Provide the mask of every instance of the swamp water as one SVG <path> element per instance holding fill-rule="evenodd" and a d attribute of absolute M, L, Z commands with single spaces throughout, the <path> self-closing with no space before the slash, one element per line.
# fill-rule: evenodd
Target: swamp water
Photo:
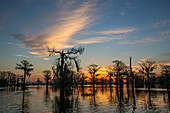
<path fill-rule="evenodd" d="M 131 89 L 127 90 L 125 86 L 124 87 L 122 91 L 122 92 L 117 91 L 115 87 L 111 88 L 107 87 L 102 88 L 101 86 L 97 86 L 95 90 L 95 95 L 89 95 L 93 92 L 92 87 L 86 86 L 85 86 L 83 90 L 81 87 L 71 89 L 73 90 L 71 91 L 66 93 L 64 97 L 64 99 L 60 99 L 60 91 L 58 90 L 54 90 L 54 89 L 50 87 L 49 87 L 47 91 L 45 86 L 28 86 L 28 88 L 23 94 L 23 91 L 9 88 L 7 89 L 1 89 L 0 92 L 0 113 L 61 113 L 59 112 L 68 113 L 73 113 L 71 112 L 78 113 L 108 113 L 112 112 L 117 113 L 170 113 L 170 102 L 168 99 L 168 94 L 166 90 L 167 89 L 161 89 L 159 88 L 155 89 L 151 89 L 151 91 L 150 92 L 143 88 L 139 88 L 135 90 L 135 99 L 133 98 Z"/>

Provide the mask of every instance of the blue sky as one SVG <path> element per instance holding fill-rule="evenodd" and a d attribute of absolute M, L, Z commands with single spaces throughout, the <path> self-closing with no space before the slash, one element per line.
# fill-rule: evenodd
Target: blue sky
<path fill-rule="evenodd" d="M 170 13 L 170 0 L 88 0 L 55 0 L 51 1 L 43 0 L 3 0 L 0 5 L 0 48 L 1 56 L 0 71 L 9 70 L 21 74 L 22 72 L 15 69 L 15 65 L 25 58 L 27 60 L 34 65 L 35 71 L 34 70 L 32 78 L 41 77 L 42 70 L 50 69 L 55 58 L 56 57 L 48 57 L 47 46 L 51 48 L 62 49 L 81 46 L 85 47 L 85 52 L 80 56 L 82 68 L 86 70 L 87 65 L 94 63 L 104 67 L 112 64 L 112 61 L 117 59 L 128 63 L 130 55 L 133 57 L 133 65 L 137 66 L 139 61 L 143 59 L 149 59 L 157 61 L 157 63 L 163 63 L 170 64 Z"/>

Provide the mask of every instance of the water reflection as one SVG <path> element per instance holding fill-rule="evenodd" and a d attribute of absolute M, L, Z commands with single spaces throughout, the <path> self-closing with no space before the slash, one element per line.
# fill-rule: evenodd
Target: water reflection
<path fill-rule="evenodd" d="M 50 87 L 47 90 L 46 88 L 42 86 L 38 87 L 30 87 L 26 90 L 24 91 L 11 89 L 1 90 L 0 93 L 0 113 L 20 113 L 18 112 L 27 113 L 42 113 L 47 112 L 52 113 L 56 113 L 79 112 L 84 112 L 88 113 L 95 112 L 117 112 L 121 113 L 128 112 L 133 112 L 137 113 L 144 112 L 170 112 L 170 104 L 169 93 L 165 90 L 164 89 L 148 90 L 143 88 L 141 89 L 137 89 L 133 92 L 131 87 L 130 85 L 127 89 L 125 84 L 122 88 L 116 88 L 115 86 L 109 87 L 96 86 L 94 90 L 93 91 L 93 87 L 87 86 L 74 88 L 63 92 L 61 92 L 61 89 L 57 89 L 57 90 Z M 60 96 L 61 93 L 64 93 L 64 96 Z M 94 91 L 95 95 L 91 95 Z"/>
<path fill-rule="evenodd" d="M 53 113 L 59 113 L 57 112 L 62 113 L 71 112 L 73 109 L 73 95 L 67 95 L 63 96 L 55 96 L 53 100 L 52 99 L 52 103 Z M 76 104 L 76 101 L 75 102 Z"/>
<path fill-rule="evenodd" d="M 21 112 L 24 113 L 29 113 L 29 99 L 24 96 L 26 95 L 30 92 L 25 92 L 27 91 L 23 90 L 22 95 L 22 102 L 21 106 L 22 104 Z M 27 97 L 28 97 L 28 96 L 27 95 Z"/>
<path fill-rule="evenodd" d="M 50 91 L 49 93 L 48 89 L 47 87 L 45 91 L 44 94 L 45 92 L 44 97 L 44 102 L 48 104 L 49 102 L 50 104 L 50 99 L 51 101 L 50 96 Z"/>

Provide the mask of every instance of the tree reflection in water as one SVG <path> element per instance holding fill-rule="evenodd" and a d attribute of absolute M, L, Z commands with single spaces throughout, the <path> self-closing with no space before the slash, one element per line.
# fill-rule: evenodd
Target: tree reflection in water
<path fill-rule="evenodd" d="M 45 91 L 44 97 L 46 97 L 44 99 L 45 103 L 49 104 L 51 99 L 50 98 L 50 94 L 48 88 L 48 86 Z"/>
<path fill-rule="evenodd" d="M 170 91 L 168 91 L 168 95 L 169 107 L 170 109 Z"/>
<path fill-rule="evenodd" d="M 23 91 L 22 100 L 22 107 L 21 112 L 24 113 L 29 113 L 29 109 L 28 102 L 29 102 L 27 98 L 26 100 L 25 93 L 26 93 L 24 89 Z"/>
<path fill-rule="evenodd" d="M 53 101 L 52 100 L 53 113 L 63 113 L 72 112 L 73 108 L 73 104 L 74 98 L 73 99 L 72 93 L 70 93 L 71 95 L 68 95 L 68 91 L 67 90 L 67 95 L 63 96 L 64 95 L 56 96 L 55 97 Z M 64 91 L 60 92 L 60 94 L 65 92 L 62 92 Z M 72 90 L 69 91 L 72 92 Z M 60 91 L 62 90 L 61 88 Z"/>
<path fill-rule="evenodd" d="M 10 112 L 11 113 L 18 113 L 20 112 L 25 113 L 50 112 L 57 113 L 64 112 L 62 113 L 71 112 L 86 112 L 88 113 L 101 111 L 99 112 L 122 112 L 120 113 L 127 112 L 133 112 L 137 113 L 144 112 L 169 112 L 170 110 L 169 104 L 169 99 L 167 91 L 164 88 L 160 91 L 154 91 L 151 87 L 151 90 L 146 89 L 142 88 L 143 89 L 136 88 L 134 93 L 135 97 L 135 101 L 134 102 L 133 95 L 131 85 L 128 90 L 125 84 L 122 88 L 120 88 L 116 89 L 116 85 L 112 85 L 112 88 L 108 87 L 103 87 L 103 89 L 102 90 L 102 86 L 98 85 L 95 89 L 95 95 L 89 95 L 93 92 L 93 88 L 92 86 L 88 86 L 73 88 L 69 90 L 65 89 L 64 94 L 64 96 L 60 96 L 60 89 L 56 90 L 51 89 L 49 86 L 48 90 L 44 87 L 40 87 L 38 90 L 37 87 L 29 87 L 28 90 L 22 91 L 24 92 L 19 91 L 15 91 L 11 89 L 7 94 L 5 90 L 1 91 L 0 94 L 0 112 L 6 113 Z M 8 108 L 4 107 L 8 105 Z M 19 105 L 16 103 L 20 103 Z M 83 95 L 86 94 L 88 95 Z M 6 101 L 9 100 L 11 101 Z"/>

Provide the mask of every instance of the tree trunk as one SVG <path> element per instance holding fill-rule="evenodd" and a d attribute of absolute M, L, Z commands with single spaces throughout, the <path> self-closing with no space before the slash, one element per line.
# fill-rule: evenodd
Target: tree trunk
<path fill-rule="evenodd" d="M 150 90 L 150 83 L 149 72 L 147 73 L 148 85 L 148 90 Z"/>
<path fill-rule="evenodd" d="M 120 88 L 121 83 L 120 80 L 121 80 L 120 77 L 120 73 L 118 71 L 118 83 Z"/>
<path fill-rule="evenodd" d="M 116 80 L 116 88 L 118 88 L 118 75 L 117 73 Z"/>
<path fill-rule="evenodd" d="M 25 98 L 25 91 L 23 89 L 23 93 L 22 104 L 22 113 L 26 112 L 25 111 L 25 102 L 24 104 Z"/>
<path fill-rule="evenodd" d="M 129 88 L 129 74 L 127 72 L 127 88 Z"/>
<path fill-rule="evenodd" d="M 63 85 L 65 85 L 64 82 L 63 67 L 64 67 L 64 54 L 62 50 L 61 57 L 61 71 L 60 75 L 61 79 L 61 87 L 63 90 L 65 86 Z"/>
<path fill-rule="evenodd" d="M 48 88 L 48 79 L 46 82 L 46 88 Z"/>
<path fill-rule="evenodd" d="M 61 71 L 60 76 L 64 77 L 63 76 L 63 72 L 64 62 L 64 54 L 62 50 L 61 59 Z"/>
<path fill-rule="evenodd" d="M 23 90 L 25 90 L 25 86 L 26 76 L 26 70 L 24 70 L 24 79 L 23 86 Z"/>
<path fill-rule="evenodd" d="M 136 106 L 135 94 L 134 89 L 134 75 L 132 69 L 132 63 L 131 65 L 132 58 L 130 56 L 130 74 L 132 75 L 130 75 L 132 78 L 131 82 L 132 90 L 133 101 L 133 105 Z"/>
<path fill-rule="evenodd" d="M 82 79 L 82 83 L 81 84 L 82 88 L 84 88 L 84 79 Z"/>
<path fill-rule="evenodd" d="M 168 73 L 166 73 L 167 81 L 166 80 L 167 84 L 166 82 L 167 90 L 169 93 L 169 78 Z"/>
<path fill-rule="evenodd" d="M 95 94 L 95 85 L 94 87 L 95 83 L 95 77 L 93 75 L 93 94 Z"/>
<path fill-rule="evenodd" d="M 110 78 L 109 77 L 110 80 L 110 90 L 111 88 L 111 75 L 109 76 Z"/>

